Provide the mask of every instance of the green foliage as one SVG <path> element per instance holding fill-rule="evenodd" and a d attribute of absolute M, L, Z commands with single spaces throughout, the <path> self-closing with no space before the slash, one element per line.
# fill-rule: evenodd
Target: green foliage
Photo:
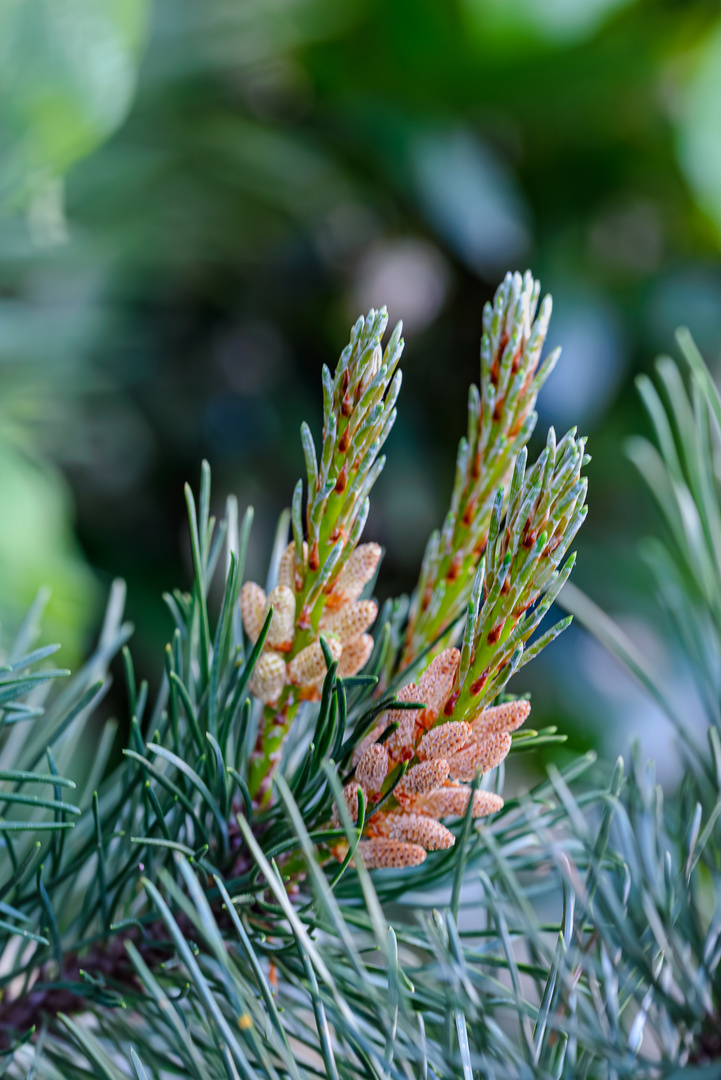
<path fill-rule="evenodd" d="M 457 848 L 433 853 L 414 874 L 412 895 L 403 871 L 372 878 L 358 858 L 357 842 L 366 825 L 363 792 L 356 821 L 351 820 L 339 790 L 356 748 L 382 714 L 419 705 L 377 692 L 378 676 L 393 664 L 391 609 L 381 619 L 375 653 L 363 673 L 343 676 L 323 638 L 327 673 L 317 701 L 307 699 L 289 717 L 272 799 L 252 800 L 253 751 L 267 721 L 252 678 L 275 625 L 272 603 L 254 640 L 244 635 L 239 600 L 252 511 L 240 522 L 233 497 L 219 523 L 211 514 L 210 470 L 204 464 L 198 499 L 186 488 L 193 570 L 192 588 L 164 597 L 175 626 L 166 648 L 163 682 L 151 708 L 146 683 L 137 684 L 122 617 L 123 589 L 115 587 L 97 652 L 61 693 L 47 699 L 45 686 L 65 674 L 43 666 L 52 648 L 26 653 L 36 629 L 34 612 L 12 650 L 0 693 L 7 734 L 2 749 L 5 810 L 2 819 L 4 974 L 0 1022 L 12 1074 L 32 1062 L 37 1076 L 79 1076 L 78 1048 L 99 1076 L 118 1076 L 121 1058 L 151 1077 L 181 1068 L 194 1075 L 313 1076 L 320 1060 L 330 1076 L 431 1068 L 440 1073 L 475 1054 L 497 1054 L 468 1030 L 468 1019 L 487 1008 L 477 999 L 485 968 L 478 966 L 466 991 L 449 976 L 455 965 L 469 963 L 458 927 L 466 872 L 476 867 L 493 878 L 491 830 L 510 860 L 525 826 L 511 813 L 481 833 L 468 814 L 450 826 Z M 300 596 L 296 623 L 302 631 L 317 577 L 319 596 L 351 609 L 366 579 L 350 566 L 368 509 L 367 493 L 381 463 L 377 453 L 395 415 L 400 329 L 382 354 L 379 342 L 387 321 L 383 312 L 358 323 L 333 379 L 324 370 L 325 426 L 322 462 L 317 463 L 308 428 L 302 430 L 309 472 L 306 546 L 297 496 L 294 502 L 294 589 Z M 550 489 L 533 511 L 540 521 L 550 516 L 564 541 L 571 518 L 555 512 L 557 497 L 577 475 L 565 462 L 581 463 L 572 437 L 559 447 L 558 480 L 545 467 L 556 448 L 548 449 L 528 481 L 528 507 L 546 480 Z M 110 764 L 116 724 L 96 722 L 110 666 L 121 652 L 129 709 L 129 742 L 118 764 Z M 529 797 L 551 829 L 562 810 L 547 784 Z M 448 913 L 415 922 L 434 890 L 445 886 L 454 892 Z M 287 517 L 269 559 L 277 574 L 286 546 Z M 543 582 L 526 573 L 530 601 L 553 576 L 553 557 Z M 452 1009 L 456 1034 L 448 1041 L 443 1014 Z M 402 914 L 389 926 L 385 912 L 390 904 Z M 348 853 L 339 864 L 330 857 L 340 843 Z M 27 1031 L 36 1018 L 42 1026 L 36 1042 Z M 379 988 L 363 1006 L 367 980 Z M 513 520 L 517 484 L 509 499 L 509 521 Z M 98 1019 L 92 1030 L 82 1020 L 88 1011 Z M 520 323 L 528 314 L 522 305 L 513 316 Z M 315 1030 L 308 1030 L 307 1009 L 315 1017 Z M 403 770 L 384 792 L 390 798 Z"/>
<path fill-rule="evenodd" d="M 579 789 L 574 766 L 479 828 L 469 819 L 454 826 L 456 849 L 433 855 L 410 876 L 311 861 L 338 837 L 327 825 L 336 774 L 348 775 L 353 747 L 402 682 L 460 627 L 480 552 L 465 567 L 403 675 L 396 660 L 406 638 L 406 601 L 391 601 L 378 620 L 375 655 L 363 677 L 326 679 L 321 701 L 305 705 L 289 733 L 276 805 L 253 811 L 243 785 L 259 716 L 248 690 L 254 658 L 235 607 L 250 519 L 239 530 L 234 502 L 212 543 L 207 476 L 195 512 L 195 574 L 189 593 L 167 598 L 178 633 L 169 643 L 161 691 L 153 709 L 125 654 L 132 754 L 117 766 L 107 702 L 108 663 L 127 639 L 116 589 L 98 652 L 71 682 L 54 676 L 24 629 L 2 676 L 1 793 L 3 1045 L 16 1048 L 0 1064 L 12 1076 L 511 1076 L 716 1075 L 718 1016 L 717 959 L 719 587 L 716 405 L 707 378 L 696 364 L 689 398 L 665 366 L 667 423 L 646 386 L 663 454 L 633 448 L 669 523 L 664 537 L 644 549 L 710 721 L 709 747 L 690 735 L 685 710 L 635 645 L 577 594 L 572 605 L 638 676 L 676 724 L 689 770 L 682 793 L 664 804 L 642 762 Z M 415 354 L 430 374 L 416 435 L 406 430 L 409 488 L 442 446 L 436 418 L 449 403 L 445 364 L 431 363 L 468 322 L 463 297 L 524 243 L 570 295 L 577 283 L 601 311 L 622 316 L 626 346 L 655 347 L 680 306 L 695 304 L 702 329 L 718 306 L 702 209 L 718 219 L 718 14 L 699 0 L 664 10 L 606 0 L 577 5 L 465 1 L 460 6 L 290 3 L 160 3 L 138 111 L 105 149 L 69 176 L 67 206 L 56 176 L 115 127 L 127 103 L 141 30 L 142 5 L 10 2 L 0 14 L 2 194 L 29 204 L 28 229 L 6 230 L 3 251 L 3 410 L 11 362 L 18 367 L 23 426 L 41 414 L 58 426 L 41 450 L 76 467 L 82 526 L 98 561 L 140 577 L 124 528 L 130 510 L 149 507 L 139 535 L 181 503 L 169 474 L 208 453 L 238 462 L 237 431 L 295 430 L 305 388 L 281 360 L 312 353 L 345 302 L 350 270 L 407 237 L 422 239 L 454 285 L 445 314 Z M 68 570 L 68 515 L 39 484 L 33 500 L 12 498 L 3 531 L 3 604 L 13 617 L 40 576 L 54 586 L 53 636 L 87 620 L 87 578 Z M 276 327 L 278 413 L 253 389 L 250 406 L 214 355 L 258 323 Z M 267 489 L 288 447 L 282 438 L 258 454 L 256 483 Z M 617 433 L 633 421 L 617 409 L 593 452 L 611 470 Z M 97 414 L 114 433 L 97 453 L 78 446 Z M 95 522 L 82 495 L 100 484 L 109 496 Z M 498 623 L 491 605 L 467 625 L 479 639 Z M 362 799 L 357 822 L 342 821 L 350 855 L 365 823 Z M 486 520 L 506 472 L 482 491 Z M 601 518 L 611 532 L 621 498 L 606 501 Z M 182 372 L 203 352 L 203 386 Z M 230 423 L 213 425 L 217 399 L 230 404 Z M 221 488 L 243 484 L 224 462 Z M 253 835 L 235 831 L 238 810 L 249 819 Z M 488 221 L 506 226 L 494 251 Z M 162 473 L 147 468 L 153 436 Z M 489 220 L 480 215 L 480 191 L 492 199 Z M 58 425 L 57 401 L 70 402 Z"/>
<path fill-rule="evenodd" d="M 721 862 L 721 741 L 712 717 L 708 753 L 687 739 L 688 775 L 678 795 L 664 804 L 650 768 L 633 759 L 627 777 L 620 761 L 610 777 L 586 755 L 513 800 L 494 818 L 474 823 L 470 811 L 449 825 L 456 842 L 411 870 L 368 871 L 355 852 L 367 818 L 363 794 L 353 819 L 340 790 L 355 749 L 383 712 L 413 703 L 378 694 L 380 674 L 399 687 L 397 623 L 405 606 L 388 606 L 379 621 L 376 649 L 364 673 L 342 679 L 326 645 L 327 672 L 318 701 L 306 701 L 289 726 L 272 799 L 254 806 L 246 779 L 263 711 L 250 683 L 273 622 L 272 606 L 254 644 L 244 634 L 238 604 L 251 516 L 240 523 L 233 497 L 219 523 L 211 516 L 210 470 L 204 464 L 197 501 L 187 489 L 193 571 L 192 589 L 165 596 L 174 625 L 158 695 L 151 708 L 146 683 L 136 683 L 120 585 L 115 585 L 98 647 L 86 666 L 53 694 L 48 689 L 68 674 L 48 666 L 53 649 L 33 649 L 38 613 L 33 611 L 8 656 L 0 681 L 2 817 L 0 1026 L 6 1075 L 44 1078 L 193 1076 L 237 1078 L 386 1077 L 653 1077 L 718 1057 L 720 929 L 715 899 Z M 493 641 L 498 677 L 482 701 L 492 700 L 565 573 L 561 562 L 585 511 L 584 442 L 571 433 L 557 444 L 552 433 L 537 464 L 527 471 L 525 450 L 517 459 L 507 501 L 497 492 L 483 569 L 477 575 L 465 631 L 460 689 L 485 665 L 489 631 L 527 602 L 517 621 Z M 646 384 L 666 463 L 652 475 L 670 524 L 662 585 L 670 565 L 697 584 L 668 592 L 683 648 L 691 614 L 713 626 L 713 577 L 699 576 L 698 545 L 712 553 L 719 499 L 709 461 L 721 405 L 700 359 L 687 342 L 695 423 L 663 425 L 662 409 Z M 116 727 L 98 709 L 121 655 L 130 717 L 129 743 L 119 763 L 110 758 Z M 672 497 L 697 515 L 701 528 L 681 533 Z M 474 789 L 500 790 L 503 769 L 474 780 Z M 277 568 L 287 541 L 287 518 L 270 559 Z M 673 414 L 684 418 L 680 384 L 674 383 Z M 340 840 L 349 852 L 341 864 L 328 856 Z M 677 467 L 671 487 L 659 483 Z"/>
<path fill-rule="evenodd" d="M 618 1054 L 617 1075 L 640 1076 L 684 1067 L 683 1076 L 715 1076 L 718 1068 L 721 989 L 718 912 L 721 899 L 721 734 L 718 707 L 718 660 L 721 648 L 718 613 L 721 566 L 718 556 L 720 486 L 714 463 L 721 434 L 721 398 L 688 332 L 679 330 L 678 339 L 690 372 L 689 388 L 675 361 L 662 357 L 657 364 L 660 392 L 646 376 L 639 379 L 639 389 L 653 425 L 658 448 L 645 439 L 634 439 L 628 449 L 659 509 L 664 536 L 646 541 L 642 551 L 656 579 L 659 603 L 667 610 L 677 653 L 686 660 L 707 715 L 706 739 L 700 743 L 690 730 L 686 710 L 679 706 L 662 673 L 655 670 L 614 623 L 572 592 L 563 602 L 641 679 L 676 728 L 685 771 L 679 791 L 667 800 L 655 781 L 653 763 L 644 764 L 636 751 L 627 781 L 620 762 L 610 786 L 598 839 L 581 829 L 579 834 L 588 853 L 601 841 L 613 862 L 606 870 L 594 869 L 592 903 L 580 895 L 587 927 L 577 935 L 583 971 L 595 971 L 599 989 L 587 1018 L 589 1038 Z M 584 825 L 577 814 L 572 815 L 576 827 Z"/>

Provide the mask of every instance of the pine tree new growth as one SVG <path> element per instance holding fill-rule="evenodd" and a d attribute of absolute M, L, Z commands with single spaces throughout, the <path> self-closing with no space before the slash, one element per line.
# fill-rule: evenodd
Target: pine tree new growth
<path fill-rule="evenodd" d="M 356 323 L 333 377 L 323 369 L 324 415 L 323 446 L 320 467 L 310 429 L 304 424 L 300 432 L 307 466 L 307 504 L 302 516 L 302 480 L 293 496 L 293 540 L 281 557 L 277 584 L 268 597 L 256 583 L 246 582 L 240 594 L 245 631 L 255 643 L 266 619 L 271 619 L 249 689 L 266 707 L 251 765 L 249 788 L 255 801 L 267 801 L 284 740 L 300 702 L 319 698 L 328 662 L 337 663 L 341 678 L 358 674 L 370 658 L 374 640 L 367 632 L 379 612 L 374 601 L 358 599 L 375 574 L 381 554 L 378 544 L 358 544 L 368 513 L 368 494 L 385 461 L 377 455 L 395 419 L 401 372 L 396 370 L 403 346 L 399 324 L 383 354 L 381 344 L 388 314 L 374 311 Z M 571 431 L 556 449 L 553 430 L 541 459 L 525 481 L 525 445 L 536 424 L 534 406 L 538 390 L 555 363 L 557 352 L 539 364 L 552 306 L 546 297 L 536 318 L 540 288 L 531 275 L 509 274 L 483 315 L 481 395 L 472 387 L 469 410 L 469 437 L 461 442 L 452 504 L 441 536 L 430 541 L 434 559 L 424 561 L 423 583 L 410 607 L 402 667 L 443 634 L 465 605 L 481 552 L 495 545 L 504 506 L 503 484 L 511 480 L 505 543 L 516 547 L 502 554 L 507 573 L 499 583 L 505 602 L 495 603 L 496 625 L 488 634 L 499 638 L 485 659 L 506 672 L 503 682 L 497 671 L 489 685 L 497 693 L 518 663 L 520 652 L 569 574 L 554 571 L 584 517 L 585 482 L 578 476 L 584 448 Z M 450 687 L 465 710 L 491 675 L 478 672 L 467 688 L 463 669 L 458 687 Z M 508 636 L 522 616 L 543 591 L 547 599 Z M 477 596 L 470 609 L 479 612 Z M 497 571 L 489 564 L 489 579 Z"/>
<path fill-rule="evenodd" d="M 273 612 L 260 661 L 261 670 L 250 687 L 266 707 L 249 778 L 250 795 L 257 800 L 267 799 L 284 738 L 300 701 L 318 698 L 327 667 L 320 635 L 324 636 L 329 656 L 337 663 L 342 661 L 342 674 L 349 678 L 366 665 L 373 641 L 365 632 L 375 620 L 378 608 L 371 602 L 357 602 L 362 590 L 374 575 L 381 553 L 377 544 L 358 545 L 369 511 L 369 493 L 386 461 L 378 455 L 395 421 L 401 375 L 397 368 L 403 348 L 400 323 L 395 329 L 384 352 L 381 344 L 388 320 L 385 309 L 358 320 L 333 376 L 325 365 L 322 373 L 324 426 L 320 462 L 309 426 L 302 424 L 301 435 L 307 474 L 305 515 L 302 510 L 303 482 L 299 480 L 293 495 L 292 514 L 293 541 L 285 550 L 279 566 L 278 585 L 267 599 L 258 586 L 247 582 L 241 595 L 245 629 L 251 639 L 258 639 L 261 624 Z"/>
<path fill-rule="evenodd" d="M 0 1065 L 9 1077 L 164 1080 L 170 1076 L 256 1079 L 455 1077 L 651 1077 L 719 1055 L 719 922 L 704 906 L 718 875 L 721 749 L 715 717 L 705 753 L 677 723 L 691 765 L 681 793 L 666 814 L 648 769 L 594 770 L 592 754 L 573 759 L 535 787 L 503 799 L 506 756 L 563 740 L 555 728 L 529 730 L 531 705 L 509 681 L 569 623 L 539 629 L 566 582 L 574 562 L 568 550 L 586 514 L 585 445 L 573 429 L 557 442 L 552 429 L 535 464 L 527 464 L 536 395 L 554 359 L 539 360 L 551 310 L 531 276 L 509 275 L 484 314 L 481 392 L 472 392 L 468 439 L 462 442 L 452 504 L 442 533 L 431 540 L 414 599 L 378 606 L 370 594 L 383 553 L 363 532 L 400 386 L 400 327 L 383 349 L 384 311 L 358 321 L 333 375 L 323 369 L 324 429 L 319 453 L 305 424 L 301 432 L 307 475 L 276 535 L 268 591 L 242 577 L 253 511 L 240 521 L 232 496 L 220 521 L 213 518 L 209 468 L 204 463 L 198 497 L 186 488 L 193 568 L 191 591 L 165 595 L 173 625 L 156 700 L 135 676 L 120 585 L 115 585 L 96 652 L 76 676 L 48 666 L 53 649 L 35 649 L 38 611 L 32 611 L 0 674 L 0 985 Z M 679 376 L 661 368 L 676 413 L 672 425 L 647 383 L 643 390 L 659 434 L 663 459 L 636 443 L 633 456 L 650 476 L 676 546 L 648 548 L 685 648 L 708 637 L 721 590 L 718 497 L 712 449 L 721 406 L 700 359 L 691 351 L 695 391 L 688 403 Z M 118 765 L 112 752 L 117 727 L 97 715 L 115 657 L 122 657 L 130 736 Z M 691 660 L 711 688 L 717 675 L 709 650 Z M 619 656 L 621 637 L 597 622 Z M 693 506 L 699 528 L 684 533 Z"/>
<path fill-rule="evenodd" d="M 412 662 L 430 641 L 435 641 L 462 613 L 468 601 L 476 567 L 486 547 L 497 490 L 508 485 L 518 455 L 534 431 L 538 416 L 534 411 L 537 394 L 556 363 L 561 349 L 557 349 L 540 362 L 552 308 L 551 296 L 546 296 L 539 307 L 540 285 L 530 274 L 508 274 L 496 293 L 493 303 L 484 305 L 480 389 L 473 384 L 469 390 L 467 435 L 459 443 L 451 504 L 441 530 L 430 535 L 406 627 L 403 667 Z"/>

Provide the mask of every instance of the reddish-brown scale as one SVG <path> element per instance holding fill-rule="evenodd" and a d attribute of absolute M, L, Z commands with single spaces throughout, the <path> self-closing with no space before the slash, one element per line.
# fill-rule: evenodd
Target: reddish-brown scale
<path fill-rule="evenodd" d="M 419 733 L 431 729 L 437 718 L 431 709 L 426 709 L 416 715 L 416 726 Z"/>
<path fill-rule="evenodd" d="M 487 643 L 490 645 L 496 644 L 500 637 L 502 631 L 505 624 L 505 619 L 492 628 L 487 637 Z"/>
<path fill-rule="evenodd" d="M 311 571 L 316 571 L 319 567 L 319 552 L 318 543 L 316 540 L 310 548 L 308 559 L 308 566 Z"/>
<path fill-rule="evenodd" d="M 463 525 L 467 527 L 471 525 L 474 516 L 476 503 L 475 498 L 471 498 L 467 504 L 462 519 Z"/>
<path fill-rule="evenodd" d="M 511 576 L 510 571 L 506 577 L 502 586 L 501 591 L 501 595 L 505 596 L 509 593 L 511 585 Z"/>
<path fill-rule="evenodd" d="M 347 485 L 347 469 L 345 463 L 338 476 L 334 490 L 337 494 L 341 494 L 345 489 Z"/>
<path fill-rule="evenodd" d="M 310 686 L 305 686 L 297 688 L 298 701 L 316 702 L 321 700 L 321 692 L 318 687 Z"/>
<path fill-rule="evenodd" d="M 519 367 L 522 354 L 522 350 L 520 348 L 514 356 L 512 363 L 512 374 L 517 373 Z"/>
<path fill-rule="evenodd" d="M 478 542 L 473 551 L 474 557 L 479 558 L 484 554 L 486 549 L 487 543 L 487 535 Z"/>
<path fill-rule="evenodd" d="M 460 690 L 456 690 L 450 695 L 443 708 L 443 714 L 450 717 L 453 713 L 456 704 L 460 695 Z"/>
<path fill-rule="evenodd" d="M 509 428 L 509 438 L 514 438 L 520 431 L 528 414 L 528 408 L 524 408 L 519 414 L 515 422 L 511 428 Z M 521 398 L 526 391 L 526 387 L 525 385 L 521 393 Z"/>
<path fill-rule="evenodd" d="M 508 342 L 508 335 L 504 334 L 499 344 L 490 373 L 491 380 L 494 386 L 497 385 L 499 374 L 500 364 L 500 360 Z"/>
<path fill-rule="evenodd" d="M 366 826 L 366 830 L 368 837 L 372 838 L 383 835 L 382 830 L 385 823 L 384 821 L 385 815 L 380 813 L 378 813 L 371 816 L 367 821 Z"/>
<path fill-rule="evenodd" d="M 476 480 L 480 477 L 481 471 L 481 454 L 479 449 L 474 456 L 471 475 L 474 480 Z"/>
<path fill-rule="evenodd" d="M 329 539 L 331 543 L 335 543 L 344 533 L 343 527 L 341 525 L 337 524 L 331 532 Z"/>
<path fill-rule="evenodd" d="M 537 532 L 531 529 L 524 532 L 523 541 L 523 546 L 527 549 L 531 549 L 535 543 L 537 538 Z"/>
<path fill-rule="evenodd" d="M 362 379 L 358 384 L 355 391 L 354 398 L 354 404 L 357 405 L 361 398 L 364 389 Z"/>
<path fill-rule="evenodd" d="M 432 595 L 432 588 L 429 584 L 425 589 L 421 604 L 421 611 L 425 612 L 429 606 Z"/>
<path fill-rule="evenodd" d="M 494 408 L 493 418 L 494 422 L 500 422 L 502 416 L 504 403 L 505 403 L 505 397 L 497 401 Z"/>
<path fill-rule="evenodd" d="M 342 453 L 346 453 L 350 444 L 351 433 L 350 430 L 350 425 L 348 425 L 340 438 L 338 446 L 338 452 Z"/>
<path fill-rule="evenodd" d="M 352 401 L 347 393 L 345 393 L 342 400 L 341 407 L 341 415 L 347 418 L 351 415 L 353 407 Z"/>
<path fill-rule="evenodd" d="M 311 616 L 310 611 L 307 605 L 304 605 L 297 620 L 297 625 L 299 629 L 306 630 L 311 628 Z"/>
<path fill-rule="evenodd" d="M 446 580 L 449 582 L 454 582 L 458 577 L 460 573 L 462 565 L 462 560 L 458 552 L 454 555 L 446 575 Z"/>
<path fill-rule="evenodd" d="M 347 391 L 349 386 L 350 380 L 350 375 L 349 370 L 350 369 L 346 368 L 343 374 L 342 389 L 344 395 Z"/>
<path fill-rule="evenodd" d="M 473 682 L 470 688 L 470 692 L 473 697 L 479 694 L 483 688 L 487 680 L 487 675 L 484 673 L 477 679 Z"/>

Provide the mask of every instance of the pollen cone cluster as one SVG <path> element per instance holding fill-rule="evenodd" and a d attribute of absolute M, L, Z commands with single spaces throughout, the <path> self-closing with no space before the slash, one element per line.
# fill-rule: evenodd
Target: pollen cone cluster
<path fill-rule="evenodd" d="M 367 868 L 417 866 L 429 851 L 452 847 L 455 837 L 441 820 L 466 815 L 471 794 L 470 782 L 478 771 L 485 773 L 498 766 L 510 751 L 512 731 L 520 727 L 530 713 L 530 704 L 522 699 L 486 709 L 470 722 L 452 720 L 454 693 L 460 657 L 458 650 L 449 648 L 437 656 L 416 684 L 408 684 L 396 695 L 400 701 L 425 703 L 424 710 L 391 709 L 359 745 L 354 756 L 355 776 L 344 788 L 344 796 L 352 819 L 358 815 L 358 788 L 362 789 L 367 803 L 366 828 L 358 850 Z M 503 798 L 486 790 L 473 792 L 472 816 L 477 819 L 502 809 Z M 377 813 L 372 812 L 387 776 L 402 761 L 410 765 L 390 798 Z M 340 847 L 336 853 L 342 858 L 346 849 Z M 339 823 L 337 810 L 333 822 Z M 390 724 L 396 727 L 387 735 Z"/>
<path fill-rule="evenodd" d="M 338 675 L 347 678 L 359 672 L 367 663 L 373 647 L 373 638 L 366 632 L 377 616 L 377 606 L 374 601 L 358 599 L 375 572 L 381 553 L 380 547 L 372 542 L 355 548 L 337 579 L 326 592 L 317 635 L 307 644 L 307 626 L 301 626 L 296 609 L 295 548 L 291 542 L 281 559 L 276 587 L 267 595 L 255 582 L 246 582 L 241 591 L 241 612 L 245 631 L 252 642 L 256 643 L 272 606 L 273 612 L 270 626 L 250 683 L 250 690 L 265 704 L 275 704 L 286 687 L 295 688 L 301 700 L 318 698 L 327 667 L 319 636 L 323 634 L 333 659 L 339 661 Z M 298 647 L 301 632 L 303 647 Z"/>

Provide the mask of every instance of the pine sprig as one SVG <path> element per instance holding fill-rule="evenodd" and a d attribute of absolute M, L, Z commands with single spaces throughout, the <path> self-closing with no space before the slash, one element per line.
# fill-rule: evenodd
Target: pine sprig
<path fill-rule="evenodd" d="M 553 896 L 561 881 L 543 837 L 553 835 L 554 857 L 580 857 L 578 818 L 598 805 L 599 791 L 568 796 L 591 759 L 573 762 L 560 779 L 530 792 L 527 806 L 502 801 L 499 764 L 531 705 L 515 700 L 479 712 L 472 724 L 447 717 L 462 656 L 451 648 L 434 657 L 413 687 L 396 665 L 405 607 L 390 603 L 373 640 L 367 632 L 378 614 L 375 602 L 361 598 L 378 565 L 378 545 L 358 544 L 384 438 L 395 416 L 400 330 L 381 353 L 385 313 L 359 321 L 334 376 L 324 371 L 324 437 L 320 458 L 304 427 L 308 488 L 305 514 L 301 489 L 279 527 L 267 593 L 241 577 L 252 512 L 240 523 L 233 498 L 217 523 L 211 515 L 210 469 L 204 462 L 198 496 L 186 489 L 193 571 L 189 589 L 165 597 L 172 621 L 156 699 L 136 677 L 129 649 L 123 652 L 130 734 L 123 755 L 111 755 L 116 725 L 105 725 L 90 769 L 79 761 L 78 743 L 89 740 L 108 681 L 108 667 L 129 638 L 116 588 L 97 652 L 65 691 L 43 698 L 45 687 L 22 684 L 5 713 L 12 722 L 2 737 L 4 795 L 40 793 L 40 802 L 9 802 L 13 814 L 53 827 L 1 838 L 0 938 L 4 951 L 0 1028 L 9 1076 L 42 1080 L 174 1076 L 310 1080 L 314 1077 L 530 1076 L 538 1064 L 528 1025 L 536 1020 L 545 1077 L 562 1063 L 563 1020 L 547 987 L 550 972 L 567 979 L 517 882 Z M 578 476 L 584 446 L 572 434 L 556 448 L 552 440 L 528 476 L 521 456 L 503 514 L 502 497 L 489 523 L 487 594 L 476 591 L 467 678 L 509 596 L 508 633 L 526 643 L 559 576 L 564 552 L 581 520 L 585 486 Z M 500 351 L 499 367 L 483 397 L 502 389 L 510 411 L 514 392 L 513 352 Z M 391 764 L 376 789 L 362 754 L 364 740 Z M 21 679 L 50 654 L 32 653 L 32 641 L 13 651 Z M 382 859 L 379 850 L 425 842 L 411 861 Z M 258 798 L 270 767 L 276 773 L 275 798 Z M 278 699 L 268 695 L 273 666 L 284 673 Z M 26 743 L 14 737 L 13 710 L 28 727 Z M 479 430 L 478 441 L 501 448 L 500 435 Z M 517 418 L 534 388 L 518 388 Z M 466 882 L 478 873 L 482 893 L 466 894 Z M 352 808 L 341 784 L 358 783 Z M 510 552 L 508 591 L 499 576 Z M 489 758 L 500 731 L 503 754 Z M 399 692 L 379 692 L 379 678 Z"/>
<path fill-rule="evenodd" d="M 329 663 L 340 663 L 340 674 L 351 678 L 367 663 L 374 642 L 366 632 L 378 613 L 374 602 L 356 603 L 364 586 L 372 578 L 380 557 L 380 547 L 370 544 L 358 547 L 369 511 L 369 493 L 386 461 L 379 453 L 395 421 L 402 374 L 397 369 L 404 345 L 399 322 L 384 351 L 381 343 L 389 319 L 384 308 L 358 320 L 352 329 L 350 342 L 341 355 L 333 377 L 325 365 L 322 374 L 324 426 L 320 461 L 308 424 L 301 425 L 301 438 L 306 462 L 307 480 L 305 522 L 302 511 L 304 483 L 300 479 L 293 494 L 291 517 L 293 540 L 279 561 L 276 586 L 268 596 L 255 583 L 247 583 L 241 595 L 246 634 L 255 642 L 260 625 L 273 608 L 267 641 L 255 671 L 251 689 L 266 706 L 249 779 L 250 795 L 261 804 L 270 798 L 270 788 L 285 738 L 301 701 L 316 698 Z"/>
<path fill-rule="evenodd" d="M 452 848 L 456 840 L 443 819 L 456 817 L 481 818 L 503 809 L 503 799 L 469 787 L 477 773 L 489 773 L 501 764 L 512 747 L 512 733 L 523 724 L 531 709 L 528 702 L 512 701 L 487 709 L 522 663 L 536 655 L 571 622 L 567 617 L 524 649 L 570 575 L 575 558 L 561 565 L 571 542 L 585 518 L 587 481 L 580 472 L 587 459 L 584 442 L 572 429 L 558 445 L 552 428 L 543 452 L 532 469 L 526 469 L 527 453 L 523 447 L 516 460 L 507 501 L 502 487 L 498 490 L 490 523 L 486 553 L 477 572 L 469 604 L 461 652 L 452 647 L 438 653 L 416 683 L 407 683 L 397 694 L 407 708 L 418 702 L 426 707 L 418 714 L 395 707 L 383 713 L 375 727 L 358 745 L 353 757 L 354 771 L 342 794 L 352 818 L 357 816 L 360 794 L 368 807 L 368 818 L 358 851 L 367 866 L 383 868 L 422 865 L 428 853 Z M 347 849 L 342 843 L 333 852 L 339 860 L 345 858 Z"/>
<path fill-rule="evenodd" d="M 457 720 L 472 720 L 503 688 L 511 675 L 562 631 L 570 620 L 563 620 L 524 653 L 525 646 L 558 595 L 574 566 L 573 556 L 561 567 L 562 560 L 586 515 L 587 480 L 580 475 L 582 466 L 588 461 L 584 439 L 577 439 L 573 429 L 557 444 L 551 428 L 544 451 L 532 469 L 526 471 L 526 450 L 522 450 L 516 461 L 505 513 L 503 489 L 498 491 L 490 524 L 487 547 L 474 581 L 463 638 L 458 687 L 446 711 Z"/>
<path fill-rule="evenodd" d="M 561 349 L 554 350 L 541 364 L 541 355 L 552 310 L 551 296 L 546 296 L 538 309 L 540 283 L 529 274 L 508 274 L 496 293 L 493 303 L 484 305 L 480 389 L 474 385 L 470 388 L 468 404 L 468 432 L 459 444 L 451 503 L 442 529 L 431 534 L 423 561 L 419 581 L 412 599 L 402 663 L 407 666 L 461 614 L 467 602 L 478 562 L 486 546 L 497 488 L 507 486 L 519 451 L 528 441 L 536 425 L 535 401 L 539 390 L 557 362 Z"/>
<path fill-rule="evenodd" d="M 312 434 L 307 424 L 302 424 L 301 435 L 307 470 L 306 508 L 307 550 L 303 544 L 298 511 L 303 483 L 298 484 L 294 498 L 295 574 L 302 581 L 296 600 L 299 627 L 317 631 L 323 607 L 323 591 L 331 588 L 358 542 L 368 514 L 368 495 L 386 461 L 379 454 L 396 419 L 396 404 L 401 384 L 401 372 L 396 369 L 403 351 L 402 324 L 397 325 L 383 352 L 382 341 L 388 322 L 388 312 L 384 308 L 359 319 L 352 329 L 349 345 L 343 350 L 333 377 L 325 364 L 322 373 L 323 399 L 323 433 L 321 458 L 318 464 Z M 301 635 L 296 647 L 297 652 L 307 643 Z"/>

